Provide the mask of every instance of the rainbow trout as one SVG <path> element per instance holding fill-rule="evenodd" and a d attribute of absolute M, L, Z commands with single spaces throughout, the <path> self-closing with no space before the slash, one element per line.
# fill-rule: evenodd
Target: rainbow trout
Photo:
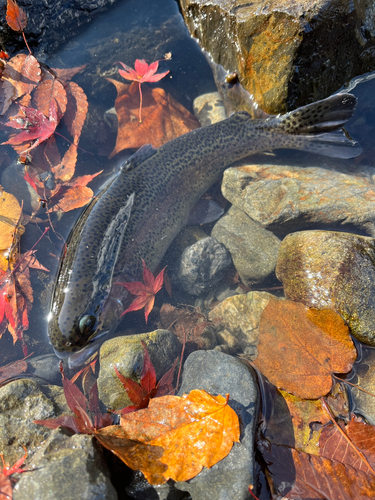
<path fill-rule="evenodd" d="M 352 158 L 362 151 L 357 143 L 347 138 L 340 128 L 353 114 L 357 99 L 351 94 L 342 93 L 300 108 L 284 115 L 253 121 L 247 112 L 238 112 L 223 121 L 192 131 L 169 142 L 157 149 L 149 145 L 144 146 L 123 164 L 117 176 L 101 190 L 82 214 L 70 234 L 55 285 L 48 322 L 49 338 L 58 357 L 65 357 L 80 358 L 108 334 L 114 331 L 120 322 L 122 312 L 131 304 L 132 298 L 126 288 L 115 283 L 139 281 L 142 275 L 142 257 L 150 270 L 154 271 L 174 238 L 186 222 L 190 212 L 198 200 L 220 177 L 227 167 L 253 153 L 280 148 L 298 149 L 340 158 Z"/>

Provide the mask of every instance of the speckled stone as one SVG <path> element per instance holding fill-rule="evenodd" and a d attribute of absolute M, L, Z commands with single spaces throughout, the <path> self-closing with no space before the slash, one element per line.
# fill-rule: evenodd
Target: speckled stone
<path fill-rule="evenodd" d="M 369 175 L 368 169 L 349 174 L 318 167 L 294 167 L 286 165 L 256 165 L 250 164 L 242 167 L 227 169 L 224 173 L 222 188 L 223 195 L 235 206 L 246 213 L 249 217 L 267 229 L 284 235 L 289 232 L 304 229 L 312 225 L 321 229 L 332 229 L 353 231 L 355 227 L 375 237 L 375 180 L 374 171 Z"/>
<path fill-rule="evenodd" d="M 219 93 L 215 92 L 201 95 L 194 99 L 193 105 L 194 113 L 201 125 L 202 126 L 211 125 L 209 124 L 215 123 L 224 119 L 227 117 L 223 101 L 221 99 Z"/>
<path fill-rule="evenodd" d="M 46 427 L 39 425 L 33 423 L 33 420 L 43 420 L 57 417 L 59 413 L 57 406 L 44 394 L 41 388 L 35 381 L 28 379 L 18 379 L 0 388 L 0 452 L 4 454 L 5 461 L 12 464 L 24 454 L 22 446 L 25 446 L 28 450 L 28 459 L 32 456 L 35 451 L 41 444 L 51 434 L 51 430 Z"/>
<path fill-rule="evenodd" d="M 282 240 L 276 270 L 277 276 L 283 283 L 286 298 L 303 303 L 310 307 L 336 309 L 348 323 L 351 333 L 359 340 L 367 344 L 375 345 L 375 239 L 354 234 L 329 231 L 311 231 L 294 232 Z"/>
<path fill-rule="evenodd" d="M 121 409 L 132 404 L 128 396 L 114 370 L 114 366 L 118 367 L 119 372 L 124 376 L 132 379 L 139 383 L 143 367 L 144 351 L 141 341 L 145 343 L 152 362 L 154 366 L 158 381 L 172 366 L 174 361 L 180 354 L 182 346 L 176 336 L 167 330 L 163 330 L 159 329 L 149 333 L 117 337 L 107 341 L 101 346 L 100 353 L 100 370 L 98 378 L 98 390 L 100 399 L 108 408 L 116 410 Z"/>
<path fill-rule="evenodd" d="M 275 299 L 275 296 L 266 292 L 253 291 L 246 294 L 232 296 L 226 299 L 209 312 L 209 320 L 214 322 L 216 329 L 216 335 L 220 344 L 228 347 L 227 352 L 247 354 L 251 359 L 255 359 L 257 352 L 256 347 L 258 343 L 259 331 L 259 323 L 261 314 L 271 299 Z"/>
<path fill-rule="evenodd" d="M 117 500 L 118 496 L 109 478 L 109 473 L 104 462 L 101 449 L 93 436 L 85 435 L 74 435 L 70 437 L 62 428 L 53 431 L 48 439 L 40 448 L 29 465 L 31 472 L 23 474 L 14 489 L 13 500 L 27 500 L 31 499 L 46 500 L 66 500 L 71 499 L 94 500 Z"/>
<path fill-rule="evenodd" d="M 175 282 L 186 292 L 192 295 L 200 295 L 212 289 L 214 285 L 220 281 L 224 275 L 225 271 L 228 270 L 232 263 L 230 255 L 226 248 L 215 239 L 211 237 L 207 237 L 196 242 L 196 243 L 185 249 L 176 267 L 176 275 Z"/>
<path fill-rule="evenodd" d="M 224 245 L 230 253 L 234 264 L 243 283 L 248 286 L 254 283 L 258 284 L 263 282 L 273 274 L 275 269 L 279 247 L 280 247 L 280 240 L 272 233 L 263 228 L 259 223 L 254 221 L 245 213 L 241 210 L 232 206 L 229 210 L 215 225 L 212 231 L 211 236 Z"/>

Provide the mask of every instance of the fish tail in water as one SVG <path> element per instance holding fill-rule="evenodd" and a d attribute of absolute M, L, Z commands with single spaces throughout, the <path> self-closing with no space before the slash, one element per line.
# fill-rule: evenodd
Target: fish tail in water
<path fill-rule="evenodd" d="M 285 147 L 306 151 L 333 157 L 346 159 L 357 156 L 363 151 L 358 143 L 350 138 L 346 132 L 340 128 L 351 118 L 354 113 L 357 102 L 356 97 L 351 94 L 345 93 L 339 93 L 320 101 L 299 108 L 284 115 L 276 117 L 270 120 L 278 133 L 287 134 L 291 138 L 285 143 Z"/>

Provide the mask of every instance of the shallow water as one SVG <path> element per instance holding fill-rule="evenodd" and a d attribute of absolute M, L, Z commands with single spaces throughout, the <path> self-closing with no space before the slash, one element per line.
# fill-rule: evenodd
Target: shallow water
<path fill-rule="evenodd" d="M 190 37 L 174 0 L 129 0 L 119 3 L 108 12 L 99 16 L 77 37 L 62 45 L 58 51 L 50 54 L 34 52 L 37 58 L 52 68 L 61 67 L 69 68 L 87 64 L 86 69 L 73 79 L 85 90 L 89 103 L 89 112 L 79 145 L 87 152 L 79 151 L 76 175 L 91 174 L 103 169 L 103 174 L 89 185 L 97 191 L 102 183 L 115 171 L 124 158 L 122 152 L 110 161 L 108 157 L 114 146 L 116 137 L 115 128 L 105 118 L 105 112 L 114 106 L 116 95 L 115 87 L 104 78 L 109 77 L 120 80 L 115 62 L 120 61 L 133 67 L 135 59 L 144 59 L 150 62 L 163 59 L 165 53 L 172 52 L 172 59 L 160 62 L 159 72 L 170 70 L 170 74 L 157 84 L 192 112 L 192 101 L 199 95 L 216 90 L 211 70 L 196 42 Z M 298 166 L 315 166 L 333 168 L 343 172 L 354 173 L 358 167 L 369 166 L 369 172 L 375 173 L 374 137 L 375 119 L 375 79 L 356 85 L 352 91 L 359 99 L 357 110 L 347 127 L 348 133 L 361 143 L 364 151 L 360 157 L 352 160 L 338 160 L 301 152 L 280 151 L 270 154 L 254 155 L 251 162 L 282 164 L 286 162 Z M 38 259 L 51 270 L 48 275 L 40 271 L 30 271 L 35 300 L 30 317 L 30 326 L 25 335 L 28 350 L 36 355 L 53 352 L 48 340 L 46 319 L 52 286 L 58 267 L 58 259 L 61 249 L 61 242 L 52 234 L 49 240 L 46 236 L 38 246 Z M 23 356 L 20 344 L 13 346 L 10 336 L 7 332 L 1 340 L 0 365 Z M 52 216 L 52 221 L 65 239 L 81 210 L 65 213 L 60 221 L 56 216 Z M 21 241 L 21 251 L 28 250 L 41 234 L 41 227 L 29 224 Z M 153 330 L 152 324 L 146 327 L 141 314 L 128 319 L 127 326 L 141 332 Z M 194 304 L 195 298 L 176 292 L 175 303 Z M 164 301 L 171 301 L 164 290 L 158 297 L 156 304 L 160 306 Z M 65 151 L 69 144 L 59 137 L 58 144 Z M 57 131 L 67 135 L 66 129 L 61 125 Z M 171 263 L 171 253 L 165 257 L 165 263 Z M 13 150 L 6 146 L 9 155 L 15 156 Z M 42 210 L 37 216 L 45 218 Z"/>

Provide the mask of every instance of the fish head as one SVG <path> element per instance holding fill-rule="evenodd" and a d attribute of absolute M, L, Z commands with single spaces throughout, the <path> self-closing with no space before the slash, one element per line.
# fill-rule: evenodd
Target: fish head
<path fill-rule="evenodd" d="M 74 357 L 81 356 L 84 350 L 88 353 L 93 351 L 95 346 L 99 347 L 106 337 L 114 331 L 120 322 L 121 316 L 126 307 L 121 299 L 126 303 L 126 298 L 131 295 L 126 289 L 116 291 L 117 294 L 122 292 L 123 298 L 110 292 L 97 295 L 91 287 L 91 294 L 88 288 L 83 286 L 82 294 L 69 289 L 62 290 L 55 294 L 54 300 L 48 318 L 48 334 L 55 353 L 60 358 Z M 84 299 L 93 295 L 95 300 Z"/>

